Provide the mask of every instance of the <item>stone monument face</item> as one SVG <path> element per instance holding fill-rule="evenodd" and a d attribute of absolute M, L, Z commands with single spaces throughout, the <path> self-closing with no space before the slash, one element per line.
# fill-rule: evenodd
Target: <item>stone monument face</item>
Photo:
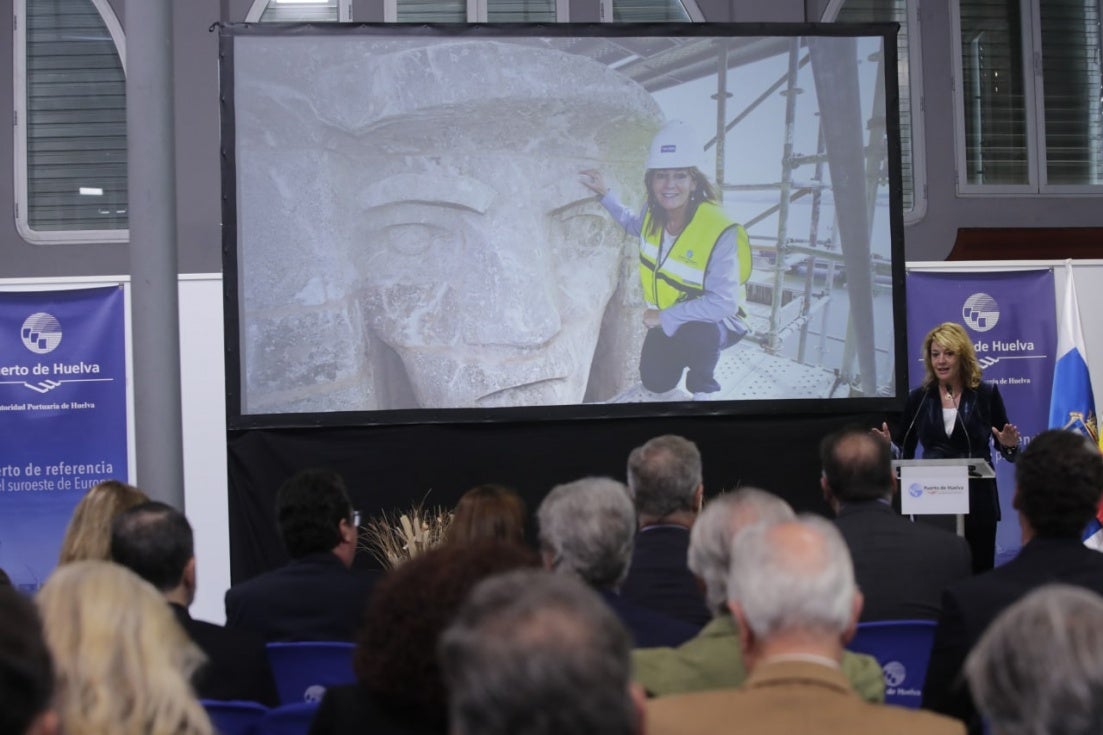
<path fill-rule="evenodd" d="M 257 125 L 263 166 L 242 175 L 261 178 L 254 188 L 273 193 L 261 201 L 284 202 L 252 215 L 267 237 L 244 250 L 260 259 L 259 246 L 298 265 L 279 279 L 285 292 L 318 295 L 311 303 L 272 305 L 283 319 L 265 332 L 264 348 L 252 350 L 253 370 L 277 385 L 280 374 L 302 376 L 292 392 L 297 410 L 316 399 L 324 409 L 358 394 L 348 391 L 359 374 L 365 405 L 345 401 L 337 410 L 517 406 L 578 404 L 586 397 L 596 348 L 604 332 L 643 331 L 636 315 L 623 312 L 624 274 L 634 274 L 638 243 L 615 224 L 580 180 L 581 169 L 599 168 L 627 202 L 642 202 L 642 166 L 649 140 L 662 121 L 656 104 L 643 88 L 592 59 L 521 43 L 466 41 L 432 44 L 421 41 L 388 45 L 374 54 L 342 52 L 342 62 L 324 66 L 304 53 L 301 66 L 282 53 L 280 73 L 304 77 L 294 89 L 264 90 L 271 102 L 258 102 L 281 116 L 278 124 Z M 350 369 L 331 371 L 344 387 L 327 400 L 328 381 L 292 363 L 337 352 Z M 293 331 L 294 343 L 281 344 L 282 325 L 301 312 L 324 313 L 329 322 L 343 324 L 342 334 L 327 335 L 317 326 Z M 603 393 L 634 380 L 635 353 L 626 361 L 615 355 L 600 373 Z M 262 266 L 274 272 L 255 283 L 275 282 L 279 261 Z M 325 212 L 324 233 L 309 225 L 319 212 Z M 254 293 L 251 303 L 262 304 L 274 297 L 264 290 Z M 295 152 L 293 173 L 278 166 Z M 281 232 L 300 233 L 294 242 L 281 243 Z M 299 191 L 296 181 L 312 182 L 311 192 Z"/>

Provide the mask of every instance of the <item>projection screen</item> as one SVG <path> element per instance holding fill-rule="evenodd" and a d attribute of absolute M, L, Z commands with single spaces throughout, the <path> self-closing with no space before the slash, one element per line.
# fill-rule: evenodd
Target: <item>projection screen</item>
<path fill-rule="evenodd" d="M 903 387 L 903 262 L 894 26 L 342 26 L 227 25 L 222 31 L 224 238 L 230 427 L 355 423 L 795 410 L 893 409 Z"/>

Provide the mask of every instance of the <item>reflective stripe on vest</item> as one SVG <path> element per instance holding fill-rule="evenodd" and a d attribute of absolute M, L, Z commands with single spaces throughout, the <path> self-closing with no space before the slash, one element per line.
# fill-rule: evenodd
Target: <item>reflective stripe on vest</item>
<path fill-rule="evenodd" d="M 722 234 L 732 227 L 738 228 L 736 234 L 740 284 L 749 278 L 752 263 L 749 241 L 744 228 L 731 220 L 718 205 L 711 202 L 701 202 L 691 221 L 677 238 L 663 261 L 658 264 L 662 231 L 648 235 L 651 224 L 651 211 L 646 212 L 641 231 L 640 258 L 640 274 L 645 300 L 654 307 L 664 309 L 676 303 L 703 295 L 705 272 L 715 245 Z"/>

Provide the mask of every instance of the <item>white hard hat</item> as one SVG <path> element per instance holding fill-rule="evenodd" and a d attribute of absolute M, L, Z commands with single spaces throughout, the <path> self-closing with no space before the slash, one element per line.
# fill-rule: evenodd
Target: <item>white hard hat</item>
<path fill-rule="evenodd" d="M 667 123 L 656 135 L 652 141 L 646 165 L 647 169 L 688 168 L 700 166 L 702 151 L 695 132 L 687 122 L 674 120 Z"/>

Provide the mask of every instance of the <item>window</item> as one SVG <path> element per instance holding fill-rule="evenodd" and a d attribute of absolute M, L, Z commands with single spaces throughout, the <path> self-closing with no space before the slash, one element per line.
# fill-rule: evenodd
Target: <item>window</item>
<path fill-rule="evenodd" d="M 335 22 L 351 20 L 351 0 L 255 0 L 246 17 L 246 22 Z"/>
<path fill-rule="evenodd" d="M 106 0 L 15 0 L 15 108 L 16 224 L 21 235 L 32 243 L 124 242 L 128 236 L 125 60 L 121 27 Z"/>
<path fill-rule="evenodd" d="M 701 22 L 705 19 L 694 1 L 688 0 L 684 3 L 680 0 L 602 0 L 602 21 L 612 18 L 614 22 Z M 611 7 L 611 13 L 606 9 Z"/>
<path fill-rule="evenodd" d="M 955 79 L 959 171 L 958 188 L 963 193 L 1098 193 L 1103 182 L 1101 94 L 1103 90 L 1100 68 L 1100 6 L 1098 0 L 959 0 L 954 3 Z"/>
<path fill-rule="evenodd" d="M 824 14 L 824 21 L 860 23 L 865 22 L 896 22 L 901 25 L 897 40 L 897 50 L 902 187 L 904 216 L 905 222 L 916 222 L 925 214 L 926 202 L 925 190 L 926 182 L 923 142 L 922 94 L 919 27 L 917 15 L 917 3 L 904 0 L 832 0 Z"/>

